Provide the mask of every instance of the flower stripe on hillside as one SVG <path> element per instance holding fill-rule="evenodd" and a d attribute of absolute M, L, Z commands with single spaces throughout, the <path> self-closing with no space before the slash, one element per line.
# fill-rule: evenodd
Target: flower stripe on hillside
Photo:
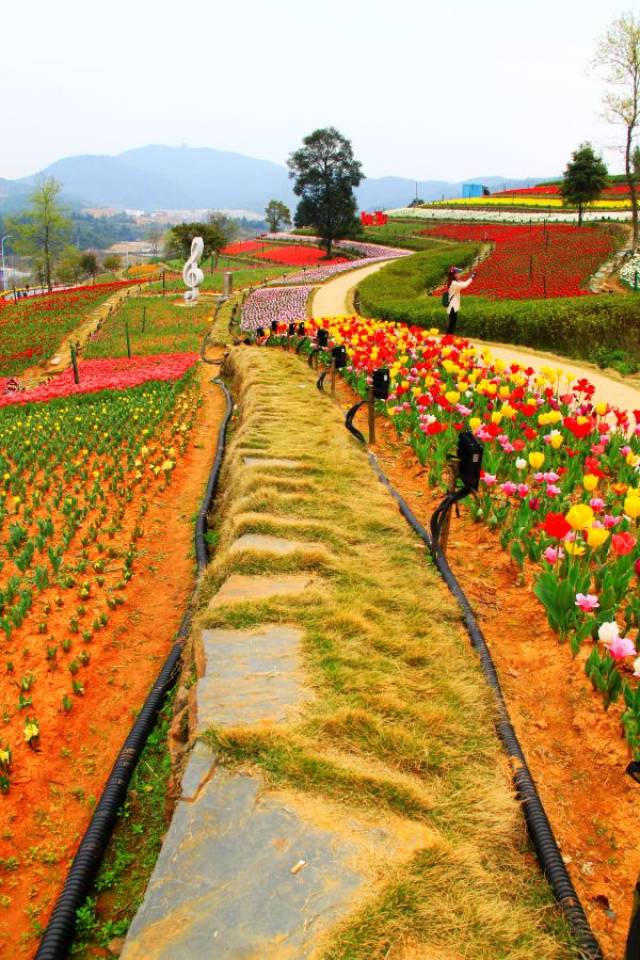
<path fill-rule="evenodd" d="M 448 224 L 424 229 L 421 234 L 459 241 L 485 242 L 495 244 L 495 248 L 491 255 L 477 266 L 477 276 L 469 293 L 496 299 L 532 299 L 546 297 L 571 297 L 591 294 L 586 287 L 588 279 L 615 249 L 614 236 L 597 227 L 580 227 L 553 224 L 546 227 L 536 224 L 525 226 Z"/>
<path fill-rule="evenodd" d="M 39 402 L 105 390 L 122 390 L 152 381 L 174 381 L 180 379 L 197 360 L 199 355 L 193 353 L 163 354 L 145 357 L 88 360 L 79 362 L 80 383 L 75 385 L 72 368 L 32 390 L 7 392 L 8 378 L 0 378 L 0 407 Z"/>

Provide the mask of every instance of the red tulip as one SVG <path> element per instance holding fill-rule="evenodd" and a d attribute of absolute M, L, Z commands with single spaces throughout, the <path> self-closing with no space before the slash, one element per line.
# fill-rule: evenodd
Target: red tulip
<path fill-rule="evenodd" d="M 611 541 L 613 551 L 619 556 L 625 556 L 632 552 L 637 542 L 636 538 L 627 531 L 619 533 L 613 534 Z"/>
<path fill-rule="evenodd" d="M 562 513 L 557 513 L 551 512 L 547 514 L 544 523 L 544 530 L 548 535 L 557 539 L 563 539 L 571 528 Z"/>

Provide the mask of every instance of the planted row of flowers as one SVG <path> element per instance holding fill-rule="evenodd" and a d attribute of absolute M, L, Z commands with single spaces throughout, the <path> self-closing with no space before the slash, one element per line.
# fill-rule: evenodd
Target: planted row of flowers
<path fill-rule="evenodd" d="M 118 636 L 111 624 L 113 614 L 125 601 L 126 585 L 134 574 L 139 541 L 145 541 L 145 517 L 150 497 L 157 498 L 171 481 L 172 472 L 187 448 L 200 397 L 194 378 L 183 378 L 178 384 L 155 382 L 123 392 L 103 391 L 98 394 L 0 410 L 0 633 L 3 649 L 0 691 L 4 722 L 0 744 L 0 792 L 7 792 L 24 750 L 41 745 L 48 755 L 59 748 L 53 731 L 58 716 L 74 713 L 77 698 L 100 698 L 100 686 L 109 681 L 99 664 L 104 651 L 110 651 Z"/>
<path fill-rule="evenodd" d="M 521 212 L 512 210 L 479 210 L 456 207 L 447 208 L 425 207 L 411 208 L 405 207 L 386 210 L 387 216 L 396 218 L 430 220 L 454 220 L 474 222 L 525 223 L 578 223 L 578 213 L 568 210 L 544 211 L 533 208 Z M 585 210 L 582 215 L 583 222 L 622 222 L 631 220 L 631 210 L 613 210 L 601 211 Z"/>
<path fill-rule="evenodd" d="M 536 197 L 542 196 L 557 197 L 560 195 L 560 184 L 552 184 L 550 185 L 537 185 L 532 187 L 507 190 L 493 192 L 492 197 L 525 197 L 529 196 Z M 629 196 L 629 188 L 627 184 L 616 184 L 608 186 L 604 189 L 601 195 L 604 198 L 612 199 Z"/>
<path fill-rule="evenodd" d="M 75 329 L 90 312 L 116 290 L 132 284 L 136 281 L 126 281 L 71 289 L 48 295 L 34 297 L 14 302 L 0 300 L 0 376 L 8 377 L 17 375 L 30 366 L 49 358 L 57 348 L 64 337 Z"/>
<path fill-rule="evenodd" d="M 591 648 L 584 665 L 595 689 L 601 692 L 606 707 L 622 694 L 625 701 L 624 728 L 633 753 L 640 756 L 640 688 L 633 678 L 640 675 L 639 641 L 640 617 L 640 409 L 630 413 L 594 399 L 594 387 L 587 381 L 566 379 L 561 370 L 545 368 L 538 372 L 514 363 L 508 367 L 460 337 L 440 336 L 437 332 L 352 317 L 334 317 L 316 322 L 330 333 L 330 344 L 345 344 L 350 360 L 344 376 L 360 394 L 365 395 L 372 370 L 384 366 L 390 369 L 392 391 L 384 410 L 428 470 L 431 485 L 442 484 L 448 454 L 454 450 L 459 430 L 470 429 L 484 444 L 484 469 L 479 497 L 467 500 L 473 519 L 498 531 L 502 545 L 523 574 L 533 572 L 534 589 L 561 641 L 569 640 L 574 657 L 586 643 Z"/>
<path fill-rule="evenodd" d="M 312 244 L 270 243 L 263 240 L 246 240 L 231 244 L 221 251 L 222 255 L 249 255 L 254 259 L 261 259 L 289 266 L 314 266 L 320 264 L 325 265 L 344 262 L 345 257 L 334 257 L 328 260 L 324 250 Z"/>
<path fill-rule="evenodd" d="M 243 307 L 241 326 L 243 330 L 251 331 L 260 328 L 269 329 L 271 324 L 274 320 L 284 323 L 306 317 L 306 303 L 313 288 L 309 286 L 290 287 L 260 288 L 249 295 Z"/>
<path fill-rule="evenodd" d="M 588 279 L 615 249 L 614 237 L 601 226 L 582 227 L 554 224 L 545 226 L 538 224 L 523 225 L 487 224 L 445 224 L 427 228 L 420 233 L 458 241 L 486 242 L 494 244 L 495 248 L 489 257 L 477 266 L 477 276 L 469 292 L 495 299 L 531 299 L 545 297 L 569 297 L 589 294 L 587 287 Z"/>
<path fill-rule="evenodd" d="M 7 379 L 0 378 L 0 408 L 46 401 L 72 396 L 107 390 L 123 390 L 153 381 L 174 381 L 179 379 L 195 364 L 199 354 L 191 353 L 165 354 L 128 358 L 109 358 L 80 361 L 78 365 L 80 382 L 76 385 L 72 367 L 32 390 L 20 390 L 16 392 L 7 392 Z"/>

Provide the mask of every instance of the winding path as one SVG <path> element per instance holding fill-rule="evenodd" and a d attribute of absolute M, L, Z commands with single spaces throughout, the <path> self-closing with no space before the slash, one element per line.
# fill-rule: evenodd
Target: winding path
<path fill-rule="evenodd" d="M 327 281 L 315 291 L 312 303 L 312 318 L 317 318 L 342 315 L 353 312 L 349 307 L 349 293 L 364 279 L 387 265 L 389 261 L 379 262 L 339 275 L 334 279 Z"/>
<path fill-rule="evenodd" d="M 500 359 L 509 364 L 514 362 L 537 369 L 545 367 L 560 368 L 571 377 L 577 379 L 587 378 L 596 388 L 595 398 L 629 411 L 640 409 L 640 381 L 636 378 L 623 378 L 614 373 L 608 375 L 592 364 L 582 364 L 571 361 L 565 357 L 516 345 L 502 344 L 473 339 L 472 343 L 479 351 L 488 350 L 494 358 Z M 349 294 L 364 278 L 382 268 L 387 263 L 377 263 L 327 281 L 316 291 L 312 304 L 312 314 L 314 318 L 343 315 L 352 312 L 349 306 Z M 462 314 L 460 335 L 464 336 L 464 314 Z"/>

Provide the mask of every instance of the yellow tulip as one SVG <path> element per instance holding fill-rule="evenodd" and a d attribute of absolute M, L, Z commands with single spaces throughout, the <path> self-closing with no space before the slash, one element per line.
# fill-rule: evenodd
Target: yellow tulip
<path fill-rule="evenodd" d="M 624 511 L 626 515 L 633 519 L 640 517 L 640 497 L 630 495 L 625 498 L 624 507 Z"/>
<path fill-rule="evenodd" d="M 445 393 L 445 398 L 450 404 L 454 404 L 458 402 L 460 398 L 460 394 L 454 390 L 450 390 Z"/>
<path fill-rule="evenodd" d="M 574 542 L 569 541 L 565 541 L 563 545 L 567 553 L 573 556 L 580 556 L 584 555 L 586 548 L 581 544 Z"/>
<path fill-rule="evenodd" d="M 557 450 L 562 446 L 564 442 L 564 438 L 562 434 L 558 431 L 553 431 L 549 434 L 550 438 L 550 442 L 552 447 Z"/>
<path fill-rule="evenodd" d="M 543 466 L 545 459 L 545 455 L 541 452 L 533 451 L 529 453 L 528 458 L 530 466 L 535 470 L 539 470 Z"/>
<path fill-rule="evenodd" d="M 596 548 L 605 543 L 609 537 L 609 531 L 604 528 L 594 527 L 590 527 L 587 533 L 587 542 L 589 547 Z"/>
<path fill-rule="evenodd" d="M 469 419 L 469 424 L 472 430 L 477 430 L 479 426 L 480 426 L 482 421 L 479 417 L 473 417 Z"/>
<path fill-rule="evenodd" d="M 565 518 L 573 530 L 582 530 L 586 529 L 592 525 L 594 518 L 594 514 L 592 508 L 585 504 L 579 503 L 571 507 Z"/>
<path fill-rule="evenodd" d="M 603 416 L 607 413 L 608 407 L 608 403 L 601 401 L 595 404 L 595 410 L 598 415 Z"/>
<path fill-rule="evenodd" d="M 594 491 L 597 488 L 599 480 L 597 476 L 593 474 L 585 474 L 582 481 L 585 491 L 590 492 Z"/>

